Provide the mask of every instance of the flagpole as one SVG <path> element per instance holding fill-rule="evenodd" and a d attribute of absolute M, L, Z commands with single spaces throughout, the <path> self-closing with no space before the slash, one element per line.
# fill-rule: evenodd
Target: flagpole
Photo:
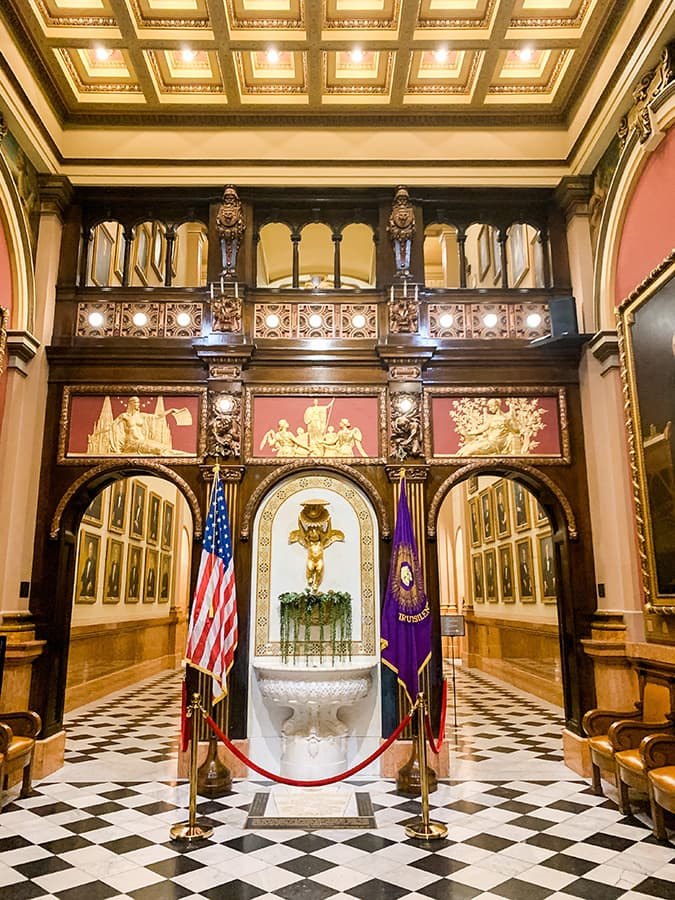
<path fill-rule="evenodd" d="M 428 841 L 447 837 L 447 826 L 439 822 L 429 820 L 429 787 L 424 726 L 426 707 L 424 692 L 420 692 L 418 695 L 417 722 L 418 757 L 419 758 L 422 811 L 421 819 L 408 822 L 405 828 L 405 832 L 408 837 L 415 839 Z"/>
<path fill-rule="evenodd" d="M 172 826 L 170 830 L 170 837 L 175 840 L 196 841 L 210 838 L 213 834 L 214 829 L 210 826 L 197 824 L 196 819 L 197 778 L 198 760 L 198 740 L 197 717 L 198 710 L 204 713 L 201 703 L 199 693 L 195 692 L 192 696 L 192 701 L 186 714 L 191 718 L 191 750 L 189 815 L 188 822 L 178 823 Z"/>

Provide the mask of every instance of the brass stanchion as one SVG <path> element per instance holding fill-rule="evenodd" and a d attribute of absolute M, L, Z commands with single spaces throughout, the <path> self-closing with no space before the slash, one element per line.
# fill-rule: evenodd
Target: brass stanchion
<path fill-rule="evenodd" d="M 186 712 L 187 717 L 192 718 L 191 729 L 190 793 L 189 810 L 189 817 L 188 822 L 180 823 L 173 825 L 170 830 L 170 838 L 177 840 L 195 841 L 210 838 L 213 833 L 213 828 L 209 826 L 196 824 L 196 815 L 197 781 L 198 763 L 198 749 L 197 716 L 198 711 L 205 713 L 201 705 L 199 693 L 193 693 L 191 703 Z"/>
<path fill-rule="evenodd" d="M 426 743 L 424 731 L 425 707 L 425 701 L 424 692 L 419 692 L 417 700 L 418 706 L 417 710 L 418 720 L 417 736 L 418 740 L 418 756 L 420 769 L 422 811 L 422 817 L 408 822 L 405 827 L 405 832 L 408 837 L 423 840 L 432 840 L 447 837 L 447 826 L 442 823 L 429 820 L 429 789 L 426 750 Z"/>

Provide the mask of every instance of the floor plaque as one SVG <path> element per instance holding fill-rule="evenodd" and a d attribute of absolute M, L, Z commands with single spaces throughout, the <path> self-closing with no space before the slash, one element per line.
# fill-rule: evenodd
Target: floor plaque
<path fill-rule="evenodd" d="M 278 787 L 269 792 L 255 793 L 245 825 L 247 829 L 295 828 L 309 830 L 344 828 L 367 828 L 372 829 L 377 827 L 369 793 L 349 790 L 314 788 L 300 788 Z"/>

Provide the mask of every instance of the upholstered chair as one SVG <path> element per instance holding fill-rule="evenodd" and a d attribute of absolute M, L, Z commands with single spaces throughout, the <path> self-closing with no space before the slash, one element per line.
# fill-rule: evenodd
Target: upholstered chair
<path fill-rule="evenodd" d="M 638 749 L 642 738 L 657 732 L 669 732 L 673 727 L 673 686 L 670 680 L 643 671 L 639 675 L 640 700 L 632 711 L 613 711 L 597 709 L 586 713 L 583 720 L 583 727 L 588 736 L 592 767 L 592 787 L 595 794 L 602 795 L 601 771 L 614 774 L 619 792 L 619 802 L 622 812 L 629 813 L 628 786 L 632 786 L 647 793 L 646 776 L 642 769 Z M 617 753 L 621 753 L 620 762 L 623 767 L 625 781 L 621 781 L 618 770 Z"/>
<path fill-rule="evenodd" d="M 41 728 L 41 719 L 37 713 L 30 711 L 0 713 L 0 756 L 2 760 L 0 767 L 0 788 L 6 792 L 12 781 L 12 776 L 18 772 L 22 772 L 22 783 L 20 797 L 27 797 L 31 792 L 32 769 L 35 744 L 35 739 Z"/>
<path fill-rule="evenodd" d="M 663 814 L 664 810 L 675 813 L 675 734 L 659 733 L 645 738 L 640 745 L 640 752 L 644 767 L 647 773 L 647 783 L 651 810 L 653 831 L 654 837 L 660 840 L 667 840 L 667 833 Z"/>

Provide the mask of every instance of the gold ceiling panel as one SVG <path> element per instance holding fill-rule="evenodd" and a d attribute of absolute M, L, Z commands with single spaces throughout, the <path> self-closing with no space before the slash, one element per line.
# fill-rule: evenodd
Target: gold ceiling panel
<path fill-rule="evenodd" d="M 436 30 L 489 29 L 499 0 L 420 0 L 417 28 L 423 30 Z"/>
<path fill-rule="evenodd" d="M 496 99 L 504 100 L 510 95 L 522 101 L 527 98 L 534 102 L 542 102 L 553 98 L 560 84 L 564 71 L 569 65 L 573 56 L 570 50 L 551 49 L 531 52 L 524 60 L 517 50 L 501 51 L 497 67 L 496 79 L 489 85 L 486 103 Z"/>
<path fill-rule="evenodd" d="M 511 16 L 511 28 L 558 28 L 563 27 L 582 28 L 593 6 L 597 6 L 597 0 L 515 0 Z"/>
<path fill-rule="evenodd" d="M 380 37 L 389 37 L 398 33 L 401 11 L 401 0 L 325 0 L 322 26 L 325 31 L 325 38 L 329 39 L 341 36 L 340 32 L 346 32 L 353 40 L 355 28 L 361 33 L 361 39 L 376 39 Z"/>
<path fill-rule="evenodd" d="M 413 51 L 404 100 L 405 103 L 426 102 L 439 102 L 444 94 L 456 101 L 467 103 L 471 101 L 480 67 L 484 55 L 481 51 L 469 50 L 457 50 L 449 51 L 444 49 L 440 51 L 423 50 Z"/>
<path fill-rule="evenodd" d="M 138 28 L 142 29 L 171 28 L 205 29 L 210 27 L 210 20 L 207 0 L 127 0 Z"/>
<path fill-rule="evenodd" d="M 176 48 L 165 50 L 149 50 L 144 53 L 156 88 L 161 100 L 182 100 L 186 96 L 198 96 L 206 102 L 226 102 L 225 90 L 216 51 L 199 50 L 191 51 Z"/>
<path fill-rule="evenodd" d="M 298 33 L 305 30 L 305 13 L 303 0 L 225 0 L 230 31 L 239 38 L 260 39 L 260 32 L 275 32 L 275 39 L 297 39 Z"/>
<path fill-rule="evenodd" d="M 387 99 L 391 90 L 391 79 L 395 52 L 368 49 L 356 53 L 346 50 L 326 51 L 322 55 L 323 81 L 323 103 L 343 103 L 347 98 L 353 102 L 369 102 L 374 101 L 381 103 Z"/>
<path fill-rule="evenodd" d="M 104 58 L 96 48 L 86 48 L 56 48 L 55 53 L 58 61 L 76 95 L 81 99 L 86 95 L 100 95 L 104 97 L 115 95 L 122 95 L 131 102 L 143 101 L 141 86 L 135 75 L 127 52 L 123 50 L 112 50 Z M 134 93 L 139 97 L 133 98 Z"/>
<path fill-rule="evenodd" d="M 269 54 L 263 50 L 244 51 L 236 50 L 233 55 L 236 66 L 240 95 L 242 103 L 308 103 L 307 84 L 307 68 L 306 55 L 300 51 L 280 51 L 271 59 Z"/>
<path fill-rule="evenodd" d="M 47 28 L 75 28 L 81 31 L 88 28 L 117 27 L 117 21 L 111 7 L 110 0 L 83 0 L 79 2 L 75 0 L 28 0 L 29 5 L 40 18 Z"/>

